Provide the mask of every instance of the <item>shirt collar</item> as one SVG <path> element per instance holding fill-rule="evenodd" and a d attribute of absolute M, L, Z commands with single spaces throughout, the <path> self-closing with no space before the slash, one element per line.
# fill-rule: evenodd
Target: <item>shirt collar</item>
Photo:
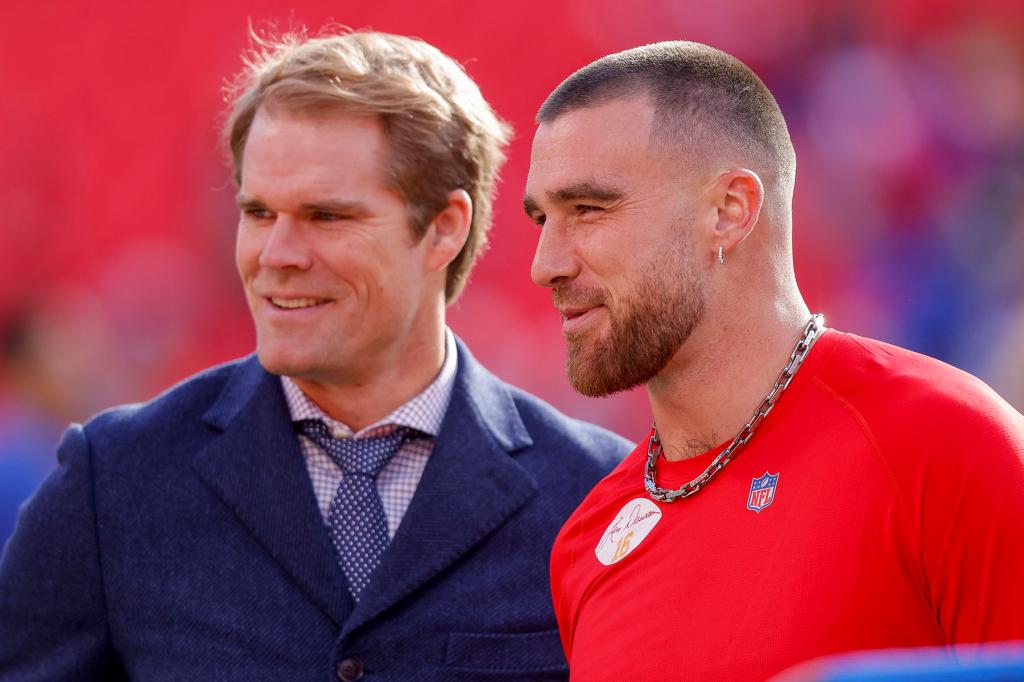
<path fill-rule="evenodd" d="M 457 366 L 457 352 L 453 332 L 445 327 L 445 359 L 437 376 L 423 391 L 398 407 L 386 417 L 356 432 L 346 425 L 330 417 L 299 388 L 292 379 L 281 375 L 281 381 L 292 422 L 310 419 L 321 419 L 328 427 L 335 438 L 361 437 L 391 426 L 408 427 L 435 437 L 439 434 L 441 425 L 451 398 Z"/>

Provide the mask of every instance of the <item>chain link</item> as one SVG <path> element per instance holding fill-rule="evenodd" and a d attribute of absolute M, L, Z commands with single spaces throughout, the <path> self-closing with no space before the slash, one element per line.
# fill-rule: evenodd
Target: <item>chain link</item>
<path fill-rule="evenodd" d="M 722 452 L 718 454 L 708 467 L 699 475 L 678 489 L 669 489 L 657 487 L 657 462 L 662 453 L 662 446 L 656 424 L 652 424 L 652 433 L 649 440 L 648 457 L 645 468 L 645 489 L 652 498 L 661 502 L 673 502 L 678 499 L 687 498 L 697 493 L 735 457 L 739 449 L 751 439 L 756 429 L 777 403 L 783 393 L 788 387 L 823 328 L 824 316 L 820 313 L 812 316 L 805 327 L 801 338 L 794 349 L 787 364 L 772 387 L 750 419 Z"/>

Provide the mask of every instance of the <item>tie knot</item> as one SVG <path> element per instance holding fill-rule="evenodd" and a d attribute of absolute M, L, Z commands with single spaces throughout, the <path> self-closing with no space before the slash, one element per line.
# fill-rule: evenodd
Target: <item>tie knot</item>
<path fill-rule="evenodd" d="M 398 428 L 385 436 L 338 439 L 333 437 L 324 423 L 320 420 L 305 420 L 298 422 L 299 430 L 323 448 L 328 455 L 334 460 L 346 475 L 362 475 L 375 479 L 385 465 L 395 454 L 409 430 L 404 428 Z"/>

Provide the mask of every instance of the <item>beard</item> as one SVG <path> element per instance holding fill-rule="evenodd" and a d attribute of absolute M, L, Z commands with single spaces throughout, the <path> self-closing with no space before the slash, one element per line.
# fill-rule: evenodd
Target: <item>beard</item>
<path fill-rule="evenodd" d="M 597 338 L 588 338 L 587 333 L 567 335 L 568 356 L 567 372 L 570 383 L 576 391 L 587 396 L 600 397 L 627 390 L 646 383 L 661 371 L 703 318 L 705 307 L 703 284 L 697 275 L 688 244 L 681 244 L 675 253 L 666 253 L 651 267 L 640 267 L 636 271 L 653 275 L 642 280 L 612 303 L 605 289 L 555 289 L 554 302 L 603 302 L 606 306 L 609 325 L 607 332 Z"/>

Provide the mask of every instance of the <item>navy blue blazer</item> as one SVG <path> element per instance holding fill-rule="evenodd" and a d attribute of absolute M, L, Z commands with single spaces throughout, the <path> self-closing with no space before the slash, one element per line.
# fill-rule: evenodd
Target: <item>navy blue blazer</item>
<path fill-rule="evenodd" d="M 549 550 L 562 523 L 594 484 L 632 447 L 627 441 L 602 429 L 568 418 L 529 394 L 503 383 L 477 363 L 461 343 L 452 400 L 420 485 L 392 542 L 358 604 L 349 595 L 320 514 L 279 383 L 253 357 L 203 372 L 147 404 L 114 409 L 67 431 L 59 448 L 59 467 L 26 504 L 0 564 L 0 678 L 6 681 L 115 679 L 164 680 L 334 680 L 363 673 L 362 680 L 562 680 L 568 674 L 549 597 Z"/>

